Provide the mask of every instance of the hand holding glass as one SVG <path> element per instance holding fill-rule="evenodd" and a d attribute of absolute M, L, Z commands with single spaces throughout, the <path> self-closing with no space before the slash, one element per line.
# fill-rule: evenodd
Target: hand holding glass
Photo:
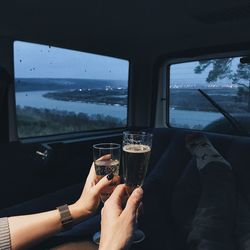
<path fill-rule="evenodd" d="M 112 184 L 108 187 L 103 190 L 101 194 L 101 200 L 104 202 L 108 199 L 111 194 L 116 186 L 120 183 L 119 171 L 120 161 L 120 146 L 119 144 L 111 143 L 99 143 L 101 144 L 97 144 L 93 145 L 93 156 L 96 174 L 97 176 L 97 182 L 105 176 L 112 173 L 114 176 L 112 180 Z M 100 232 L 97 232 L 93 237 L 93 241 L 98 244 L 99 244 L 100 238 Z"/>
<path fill-rule="evenodd" d="M 129 196 L 136 187 L 142 186 L 147 170 L 149 162 L 151 152 L 152 142 L 152 134 L 144 132 L 124 132 L 123 135 L 123 176 L 127 189 L 128 194 Z M 135 243 L 141 242 L 145 237 L 144 233 L 140 230 L 137 229 L 134 234 L 133 241 Z"/>

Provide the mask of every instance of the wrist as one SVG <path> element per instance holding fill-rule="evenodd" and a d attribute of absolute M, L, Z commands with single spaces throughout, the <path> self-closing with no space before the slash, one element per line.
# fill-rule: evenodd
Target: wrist
<path fill-rule="evenodd" d="M 76 202 L 69 206 L 69 208 L 70 212 L 74 221 L 75 222 L 86 218 L 90 216 L 90 214 L 86 211 L 82 205 L 77 202 Z"/>
<path fill-rule="evenodd" d="M 104 245 L 100 245 L 99 249 L 97 250 L 123 250 L 123 248 L 113 246 L 106 244 Z"/>
<path fill-rule="evenodd" d="M 117 245 L 118 242 L 114 242 L 114 240 L 112 239 L 109 240 L 101 239 L 100 243 L 99 250 L 123 250 L 124 248 L 120 246 L 118 245 L 120 244 Z"/>

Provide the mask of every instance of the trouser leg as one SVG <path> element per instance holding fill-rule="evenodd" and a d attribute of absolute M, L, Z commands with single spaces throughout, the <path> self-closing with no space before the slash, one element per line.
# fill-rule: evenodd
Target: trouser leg
<path fill-rule="evenodd" d="M 192 227 L 188 237 L 188 243 L 189 249 L 196 250 L 225 250 L 234 249 L 233 244 L 233 232 L 235 213 L 235 208 L 236 194 L 234 178 L 231 170 L 221 162 L 209 162 L 200 172 L 200 176 L 202 188 L 202 193 L 200 199 L 199 204 L 192 222 Z"/>
<path fill-rule="evenodd" d="M 238 246 L 238 250 L 250 250 L 250 203 L 250 199 L 249 201 L 250 196 L 248 195 L 242 196 L 244 195 L 238 194 L 237 208 L 236 223 L 236 233 Z"/>

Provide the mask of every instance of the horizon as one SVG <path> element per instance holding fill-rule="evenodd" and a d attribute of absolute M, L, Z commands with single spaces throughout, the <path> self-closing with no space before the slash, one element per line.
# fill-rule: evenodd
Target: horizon
<path fill-rule="evenodd" d="M 99 79 L 95 78 L 77 78 L 61 77 L 15 77 L 15 79 L 70 79 L 85 80 L 99 80 L 108 81 L 106 80 L 115 81 L 127 81 L 125 82 L 129 81 L 125 79 L 103 79 L 99 78 L 101 79 L 97 78 Z"/>

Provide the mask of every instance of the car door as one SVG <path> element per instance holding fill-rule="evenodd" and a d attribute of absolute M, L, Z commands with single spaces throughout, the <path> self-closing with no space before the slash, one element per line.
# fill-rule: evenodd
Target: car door
<path fill-rule="evenodd" d="M 128 60 L 83 52 L 20 41 L 9 41 L 8 46 L 14 50 L 9 55 L 14 66 L 13 71 L 10 70 L 10 82 L 7 93 L 7 100 L 3 103 L 9 112 L 2 112 L 6 127 L 4 135 L 10 135 L 10 140 L 3 138 L 1 144 L 1 156 L 0 163 L 1 169 L 0 194 L 1 200 L 0 209 L 5 208 L 56 192 L 58 194 L 44 202 L 30 212 L 49 208 L 65 202 L 73 202 L 81 190 L 92 161 L 92 144 L 103 142 L 112 142 L 121 143 L 121 133 L 127 126 L 127 116 L 129 64 Z M 61 190 L 70 187 L 67 192 Z M 2 58 L 3 64 L 7 62 Z"/>

